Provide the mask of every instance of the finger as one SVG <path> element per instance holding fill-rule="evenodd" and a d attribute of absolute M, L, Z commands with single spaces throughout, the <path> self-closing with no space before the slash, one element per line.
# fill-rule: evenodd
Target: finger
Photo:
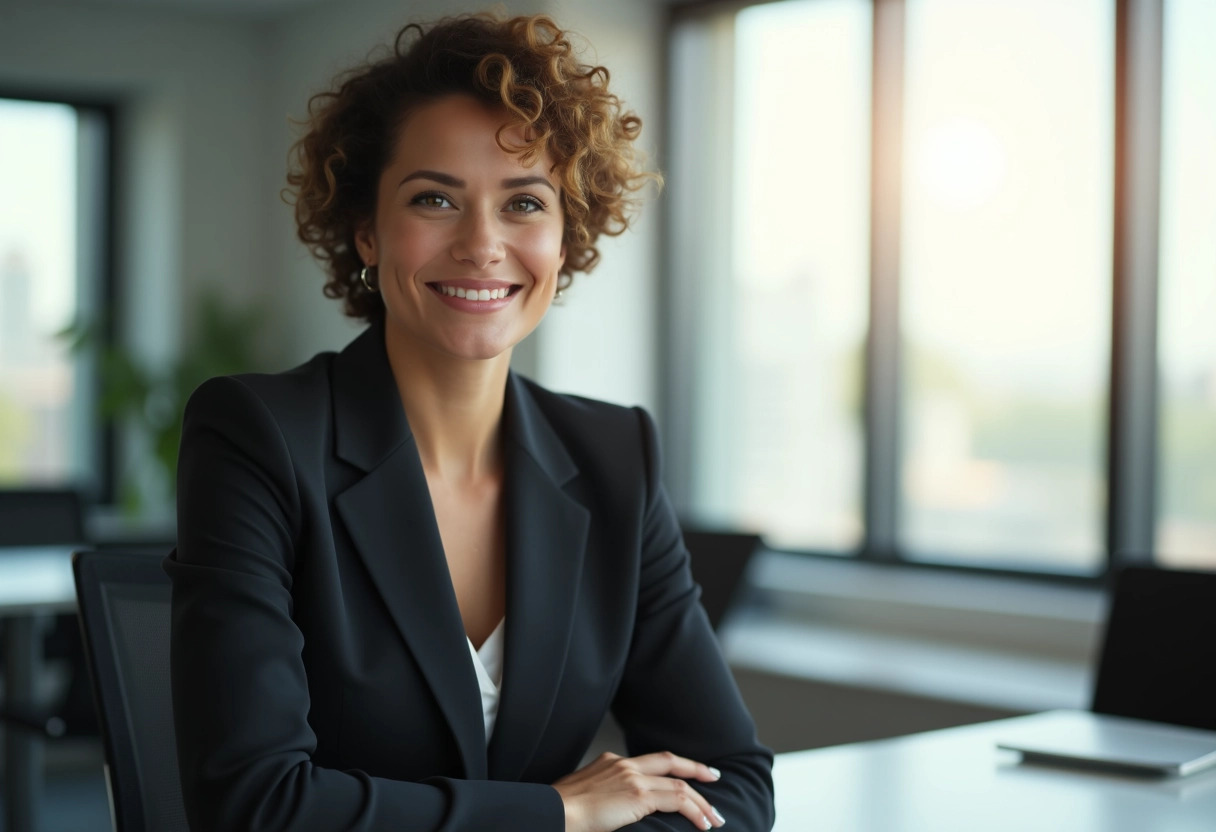
<path fill-rule="evenodd" d="M 710 782 L 718 780 L 721 774 L 718 770 L 701 763 L 665 751 L 629 758 L 637 770 L 643 774 L 654 775 L 672 776 Z"/>
<path fill-rule="evenodd" d="M 658 790 L 651 792 L 654 811 L 679 813 L 686 818 L 698 829 L 705 830 L 724 825 L 717 814 L 710 808 L 706 808 L 695 800 L 689 794 L 677 791 L 667 791 Z"/>
<path fill-rule="evenodd" d="M 704 817 L 716 819 L 719 815 L 707 799 L 685 780 L 661 776 L 646 776 L 640 777 L 637 784 L 649 791 L 660 792 L 673 792 L 685 797 L 696 805 L 698 813 Z"/>

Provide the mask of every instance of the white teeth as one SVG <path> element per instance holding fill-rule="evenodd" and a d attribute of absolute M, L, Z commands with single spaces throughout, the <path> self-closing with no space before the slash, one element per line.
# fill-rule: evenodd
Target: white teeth
<path fill-rule="evenodd" d="M 439 285 L 439 291 L 448 296 L 477 301 L 495 300 L 508 297 L 511 289 L 507 288 L 490 290 L 486 289 L 477 290 L 471 289 L 467 290 L 463 288 Z"/>

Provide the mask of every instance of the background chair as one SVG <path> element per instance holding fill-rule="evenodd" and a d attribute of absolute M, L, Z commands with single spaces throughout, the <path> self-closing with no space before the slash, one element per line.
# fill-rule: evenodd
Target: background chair
<path fill-rule="evenodd" d="M 1212 730 L 1216 730 L 1216 572 L 1180 571 L 1130 566 L 1116 575 L 1091 710 L 1095 712 Z"/>
<path fill-rule="evenodd" d="M 162 556 L 114 551 L 92 551 L 72 555 L 86 656 L 100 715 L 112 814 L 117 832 L 188 832 L 180 788 L 170 693 L 169 648 L 171 584 L 161 567 Z"/>
<path fill-rule="evenodd" d="M 685 526 L 683 533 L 685 544 L 690 553 L 692 577 L 702 588 L 701 600 L 713 628 L 717 631 L 736 598 L 749 562 L 761 544 L 761 538 L 754 534 L 705 530 Z"/>

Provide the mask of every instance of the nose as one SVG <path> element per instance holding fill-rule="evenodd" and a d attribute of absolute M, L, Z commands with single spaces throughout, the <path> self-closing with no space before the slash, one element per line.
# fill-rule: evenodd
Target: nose
<path fill-rule="evenodd" d="M 505 253 L 505 247 L 498 221 L 492 210 L 476 209 L 467 211 L 458 224 L 457 233 L 452 246 L 452 256 L 457 260 L 480 269 L 486 268 L 502 260 Z"/>

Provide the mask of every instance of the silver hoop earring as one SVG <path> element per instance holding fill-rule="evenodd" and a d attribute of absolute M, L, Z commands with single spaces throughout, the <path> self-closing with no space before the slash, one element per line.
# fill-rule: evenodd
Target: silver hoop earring
<path fill-rule="evenodd" d="M 371 286 L 367 278 L 368 267 L 364 266 L 360 273 L 360 279 L 368 292 L 376 293 L 376 289 Z"/>

